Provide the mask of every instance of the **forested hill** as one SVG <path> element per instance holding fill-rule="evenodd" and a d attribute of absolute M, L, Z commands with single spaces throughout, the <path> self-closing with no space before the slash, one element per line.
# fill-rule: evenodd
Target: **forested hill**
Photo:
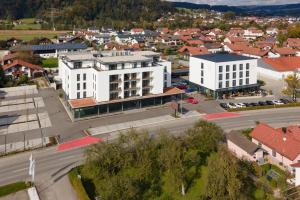
<path fill-rule="evenodd" d="M 164 14 L 174 10 L 171 3 L 159 0 L 0 0 L 0 18 L 5 19 L 17 19 L 31 17 L 36 17 L 48 20 L 51 18 L 51 9 L 56 22 L 59 23 L 78 25 L 85 23 L 99 22 L 104 23 L 138 22 L 145 21 L 151 21 L 155 20 Z"/>

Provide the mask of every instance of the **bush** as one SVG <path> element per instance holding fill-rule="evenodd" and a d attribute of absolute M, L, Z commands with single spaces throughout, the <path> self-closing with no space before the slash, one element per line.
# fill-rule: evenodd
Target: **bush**
<path fill-rule="evenodd" d="M 229 112 L 243 111 L 252 110 L 266 109 L 279 108 L 295 107 L 299 107 L 300 106 L 300 102 L 294 102 L 296 103 L 292 103 L 281 105 L 272 105 L 260 106 L 248 107 L 240 108 L 236 108 L 228 109 Z"/>
<path fill-rule="evenodd" d="M 42 66 L 45 68 L 57 68 L 58 66 L 58 59 L 56 58 L 49 58 L 47 59 L 43 59 L 42 62 Z"/>
<path fill-rule="evenodd" d="M 81 179 L 77 176 L 79 175 L 78 170 L 80 169 L 76 168 L 73 168 L 68 174 L 70 182 L 74 189 L 76 193 L 79 200 L 90 200 L 83 185 Z"/>
<path fill-rule="evenodd" d="M 26 189 L 30 187 L 30 184 L 29 183 L 21 182 L 15 182 L 17 183 L 8 184 L 10 185 L 1 186 L 0 189 L 0 197 L 1 197 L 11 194 L 15 193 L 22 190 Z"/>

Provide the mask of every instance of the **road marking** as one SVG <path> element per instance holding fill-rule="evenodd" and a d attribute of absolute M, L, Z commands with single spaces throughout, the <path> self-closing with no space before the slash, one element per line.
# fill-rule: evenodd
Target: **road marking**
<path fill-rule="evenodd" d="M 28 168 L 24 168 L 20 169 L 14 170 L 11 172 L 16 173 L 23 171 L 28 170 Z"/>

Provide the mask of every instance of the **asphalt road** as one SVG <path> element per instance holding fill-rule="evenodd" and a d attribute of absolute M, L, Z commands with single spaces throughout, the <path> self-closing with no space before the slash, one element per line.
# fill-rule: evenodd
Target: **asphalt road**
<path fill-rule="evenodd" d="M 50 148 L 38 150 L 31 152 L 27 152 L 9 156 L 0 159 L 0 185 L 2 185 L 22 180 L 30 180 L 28 175 L 29 157 L 31 153 L 36 160 L 36 181 L 51 180 L 52 185 L 53 184 L 66 174 L 69 169 L 83 162 L 84 158 L 84 148 L 75 149 L 63 152 L 57 152 L 55 147 L 50 147 Z M 264 122 L 276 127 L 285 126 L 289 124 L 299 124 L 300 120 L 300 108 L 286 108 L 282 109 L 277 109 L 254 111 L 250 111 L 242 112 L 240 117 L 217 119 L 212 121 L 216 123 L 226 131 L 237 129 L 242 129 L 256 126 L 255 125 L 256 121 Z M 182 119 L 174 122 L 170 122 L 154 126 L 144 127 L 142 128 L 149 130 L 149 134 L 153 134 L 157 133 L 159 129 L 165 129 L 174 134 L 181 134 L 187 129 L 193 126 L 194 122 L 198 120 L 198 118 L 191 119 Z M 107 135 L 98 136 L 110 140 L 116 139 L 119 133 L 114 132 Z"/>

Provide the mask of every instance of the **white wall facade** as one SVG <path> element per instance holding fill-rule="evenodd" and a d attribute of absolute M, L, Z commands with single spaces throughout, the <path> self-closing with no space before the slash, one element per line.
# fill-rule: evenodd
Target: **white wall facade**
<path fill-rule="evenodd" d="M 148 65 L 142 67 L 142 62 L 121 62 L 116 64 L 117 68 L 113 70 L 109 70 L 108 64 L 104 64 L 95 60 L 81 60 L 82 66 L 76 69 L 74 67 L 74 62 L 69 61 L 59 56 L 59 76 L 62 82 L 62 88 L 69 99 L 78 99 L 90 97 L 94 98 L 98 102 L 105 102 L 111 100 L 110 94 L 112 93 L 111 88 L 112 83 L 118 89 L 113 93 L 118 93 L 118 99 L 122 99 L 125 98 L 125 92 L 128 96 L 128 90 L 131 96 L 143 96 L 143 89 L 149 89 L 150 94 L 162 94 L 165 87 L 171 87 L 171 62 L 160 60 L 154 64 L 148 61 Z M 136 89 L 125 89 L 124 85 L 125 85 L 125 74 L 132 74 L 136 75 Z M 149 72 L 151 78 L 143 79 L 143 72 Z M 110 76 L 117 75 L 117 80 L 112 82 L 110 80 Z M 150 81 L 149 86 L 143 86 L 143 81 Z M 77 76 L 81 77 L 78 82 Z"/>
<path fill-rule="evenodd" d="M 230 88 L 238 86 L 249 85 L 257 83 L 257 60 L 254 59 L 225 62 L 218 62 L 218 63 L 194 57 L 190 57 L 190 73 L 189 80 L 194 83 L 214 91 L 218 89 L 226 88 Z M 222 66 L 222 72 L 219 72 L 219 66 Z M 229 71 L 226 71 L 227 66 L 229 66 Z M 241 64 L 243 66 L 241 70 L 239 69 Z M 220 88 L 219 83 L 223 83 Z M 243 80 L 240 85 L 240 79 Z M 228 73 L 230 77 L 226 77 Z M 219 74 L 222 78 L 220 80 Z M 235 70 L 233 69 L 235 65 Z M 235 84 L 233 83 L 235 79 Z"/>

